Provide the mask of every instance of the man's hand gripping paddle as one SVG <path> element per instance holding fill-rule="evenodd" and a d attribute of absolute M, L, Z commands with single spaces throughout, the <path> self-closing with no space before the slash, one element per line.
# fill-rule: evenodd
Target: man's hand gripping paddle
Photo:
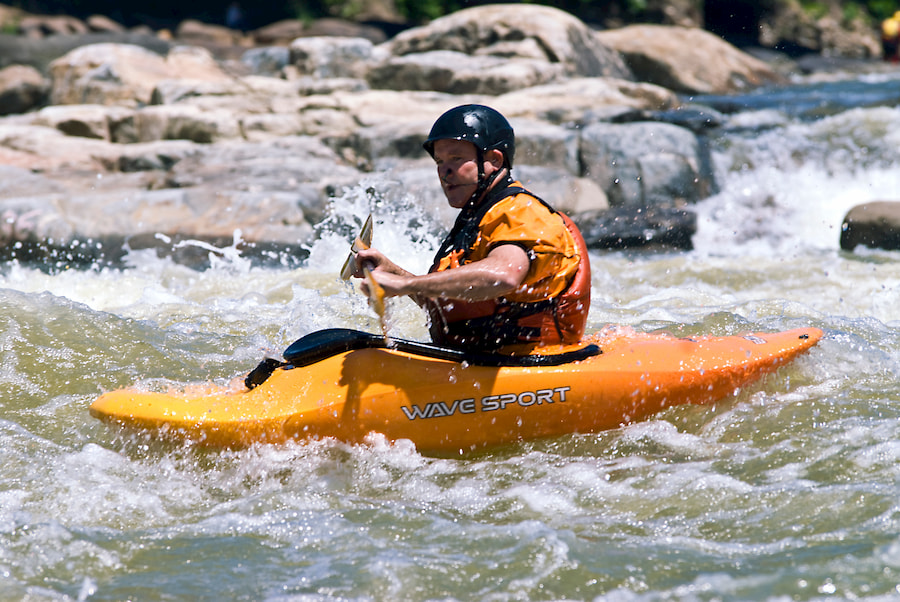
<path fill-rule="evenodd" d="M 368 267 L 363 266 L 363 272 L 368 291 L 368 299 L 370 307 L 374 310 L 378 317 L 383 335 L 386 342 L 388 339 L 388 330 L 386 320 L 386 310 L 384 290 L 377 282 Z M 347 280 L 352 276 L 357 253 L 361 250 L 370 248 L 372 240 L 373 227 L 371 213 L 351 246 L 351 251 L 341 270 L 341 278 Z"/>
<path fill-rule="evenodd" d="M 356 254 L 361 250 L 367 249 L 371 246 L 373 230 L 372 215 L 370 214 L 359 233 L 351 245 L 351 251 L 343 265 L 341 272 L 341 278 L 348 281 L 354 272 Z"/>

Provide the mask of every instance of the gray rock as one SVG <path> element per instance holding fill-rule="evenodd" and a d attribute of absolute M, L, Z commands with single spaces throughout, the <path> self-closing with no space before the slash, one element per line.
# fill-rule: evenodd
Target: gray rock
<path fill-rule="evenodd" d="M 452 51 L 466 54 L 493 55 L 509 60 L 538 58 L 548 63 L 560 65 L 564 74 L 570 77 L 612 77 L 631 80 L 631 72 L 618 54 L 602 43 L 591 29 L 577 18 L 561 10 L 546 6 L 514 4 L 483 6 L 461 10 L 435 20 L 427 25 L 400 33 L 390 42 L 391 54 L 401 56 L 436 51 Z"/>
<path fill-rule="evenodd" d="M 426 26 L 404 31 L 386 44 L 390 56 L 369 72 L 368 81 L 373 88 L 444 91 L 459 94 L 471 93 L 495 95 L 540 85 L 570 77 L 613 77 L 631 80 L 631 73 L 619 55 L 601 43 L 590 28 L 568 13 L 551 7 L 532 5 L 492 5 L 462 10 L 435 20 Z"/>
<path fill-rule="evenodd" d="M 360 38 L 332 37 L 305 37 L 294 40 L 290 45 L 288 62 L 296 67 L 300 74 L 322 78 L 350 78 L 363 79 L 368 71 L 375 55 L 375 46 L 368 40 Z"/>
<path fill-rule="evenodd" d="M 633 82 L 614 78 L 578 77 L 520 90 L 515 90 L 491 99 L 490 104 L 512 119 L 517 117 L 567 126 L 581 126 L 600 121 L 609 121 L 619 115 L 636 111 L 656 111 L 672 109 L 680 104 L 676 95 L 670 91 L 658 86 Z"/>
<path fill-rule="evenodd" d="M 98 44 L 126 44 L 141 47 L 161 55 L 166 54 L 172 46 L 171 42 L 150 34 L 137 32 L 128 32 L 114 33 L 105 32 L 80 35 L 57 35 L 42 39 L 32 39 L 17 35 L 0 34 L 0 68 L 16 64 L 30 66 L 45 74 L 51 62 L 73 50 L 83 46 Z"/>
<path fill-rule="evenodd" d="M 78 233 L 65 214 L 66 208 L 59 205 L 66 197 L 54 193 L 36 195 L 13 196 L 0 199 L 0 247 L 13 247 L 45 241 L 69 241 Z"/>
<path fill-rule="evenodd" d="M 422 143 L 430 125 L 426 120 L 407 123 L 386 123 L 357 129 L 346 136 L 329 136 L 326 141 L 336 152 L 343 152 L 343 156 L 364 171 L 374 171 L 397 159 L 408 159 L 415 160 L 427 158 Z"/>
<path fill-rule="evenodd" d="M 309 22 L 298 19 L 287 19 L 267 25 L 252 32 L 253 37 L 258 45 L 288 45 L 293 41 L 302 37 L 324 37 L 329 36 L 365 39 L 377 44 L 386 41 L 384 32 L 375 27 L 340 19 L 328 18 L 323 18 Z"/>
<path fill-rule="evenodd" d="M 598 249 L 627 249 L 640 248 L 654 250 L 689 250 L 693 248 L 692 238 L 696 231 L 696 214 L 690 211 L 675 208 L 653 207 L 644 208 L 632 207 L 615 207 L 604 211 L 585 212 L 572 217 L 581 230 L 588 247 Z"/>
<path fill-rule="evenodd" d="M 852 252 L 857 246 L 890 250 L 900 250 L 900 201 L 874 201 L 853 207 L 846 215 L 843 221 L 840 241 L 841 249 Z"/>
<path fill-rule="evenodd" d="M 229 76 L 219 68 L 209 52 L 203 49 L 183 47 L 174 49 L 164 57 L 138 46 L 123 44 L 97 44 L 78 48 L 55 60 L 49 67 L 52 79 L 51 104 L 94 104 L 136 107 L 148 104 L 155 86 L 161 81 L 168 79 L 193 79 L 209 81 L 229 80 Z"/>
<path fill-rule="evenodd" d="M 678 92 L 693 94 L 738 92 L 764 84 L 783 80 L 769 66 L 732 46 L 713 34 L 700 29 L 646 25 L 635 25 L 619 29 L 600 32 L 596 35 L 601 41 L 622 54 L 631 69 L 639 80 L 656 84 Z"/>
<path fill-rule="evenodd" d="M 532 120 L 512 119 L 511 124 L 514 128 L 516 139 L 516 155 L 515 160 L 518 165 L 525 164 L 562 169 L 576 177 L 581 175 L 579 148 L 580 141 L 579 132 L 575 129 Z"/>
<path fill-rule="evenodd" d="M 64 188 L 52 180 L 42 175 L 36 174 L 29 170 L 13 166 L 0 164 L 0 199 L 16 197 L 27 195 L 42 195 L 48 193 L 62 192 Z"/>
<path fill-rule="evenodd" d="M 369 71 L 367 78 L 372 88 L 398 90 L 430 90 L 458 94 L 500 94 L 544 84 L 554 81 L 562 75 L 562 67 L 545 61 L 522 59 L 513 61 L 491 56 L 472 56 L 458 52 L 441 50 L 389 58 Z"/>
<path fill-rule="evenodd" d="M 530 165 L 526 164 L 515 167 L 513 171 L 513 176 L 522 182 L 524 186 L 543 199 L 556 209 L 570 215 L 587 212 L 607 210 L 609 205 L 605 192 L 591 179 L 578 177 L 567 170 L 539 165 Z"/>
<path fill-rule="evenodd" d="M 585 171 L 583 175 L 597 182 L 606 193 L 612 206 L 646 207 L 655 206 L 674 207 L 687 202 L 694 202 L 708 195 L 715 185 L 698 138 L 689 130 L 666 123 L 642 122 L 626 124 L 597 123 L 584 128 L 581 137 L 581 155 Z"/>
<path fill-rule="evenodd" d="M 444 200 L 432 163 L 420 146 L 435 118 L 450 107 L 472 101 L 494 106 L 512 121 L 518 137 L 515 177 L 559 209 L 620 230 L 593 231 L 594 243 L 605 248 L 659 243 L 686 249 L 690 238 L 689 215 L 666 211 L 697 200 L 715 189 L 702 139 L 679 124 L 701 133 L 710 123 L 702 108 L 686 115 L 671 89 L 635 81 L 622 60 L 585 24 L 558 9 L 529 5 L 495 5 L 460 11 L 382 44 L 358 37 L 297 37 L 284 41 L 289 47 L 241 50 L 246 61 L 218 63 L 206 48 L 180 46 L 156 52 L 139 45 L 78 46 L 52 63 L 53 106 L 0 118 L 0 162 L 15 167 L 1 172 L 0 201 L 5 227 L 0 256 L 96 259 L 114 257 L 121 246 L 154 248 L 202 264 L 210 246 L 233 246 L 238 230 L 249 253 L 298 248 L 316 236 L 314 227 L 325 218 L 332 196 L 363 187 L 379 198 L 418 210 L 416 224 L 451 225 L 456 213 Z M 286 22 L 278 34 L 309 36 L 312 30 Z"/>
<path fill-rule="evenodd" d="M 269 47 L 252 48 L 244 52 L 241 56 L 241 62 L 248 67 L 253 74 L 260 75 L 269 75 L 274 76 L 280 74 L 285 67 L 291 62 L 289 49 L 281 46 L 267 46 Z"/>

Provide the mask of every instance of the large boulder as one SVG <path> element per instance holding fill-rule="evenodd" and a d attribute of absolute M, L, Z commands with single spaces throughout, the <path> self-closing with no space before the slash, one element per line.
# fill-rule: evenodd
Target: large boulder
<path fill-rule="evenodd" d="M 241 64 L 248 69 L 250 73 L 257 75 L 272 76 L 276 77 L 281 75 L 283 71 L 290 63 L 290 49 L 279 46 L 265 46 L 263 47 L 251 48 L 243 53 L 240 58 Z"/>
<path fill-rule="evenodd" d="M 119 33 L 123 33 L 127 30 L 123 25 L 105 15 L 96 14 L 89 16 L 86 20 L 86 24 L 91 32 Z"/>
<path fill-rule="evenodd" d="M 559 124 L 576 124 L 583 125 L 612 118 L 617 115 L 635 110 L 660 111 L 674 108 L 680 103 L 673 92 L 651 84 L 644 84 L 613 78 L 572 78 L 559 82 L 533 87 L 526 90 L 515 90 L 491 99 L 491 105 L 509 118 L 519 117 Z"/>
<path fill-rule="evenodd" d="M 383 31 L 373 26 L 335 18 L 325 18 L 306 22 L 299 19 L 288 19 L 274 22 L 250 33 L 258 46 L 277 45 L 288 46 L 294 40 L 301 37 L 317 37 L 328 36 L 362 38 L 377 44 L 385 41 L 386 37 Z"/>
<path fill-rule="evenodd" d="M 579 226 L 588 247 L 598 249 L 618 249 L 641 248 L 651 250 L 693 250 L 692 238 L 697 228 L 697 217 L 695 213 L 683 209 L 659 207 L 615 207 L 606 210 L 586 211 L 576 215 L 572 218 Z"/>
<path fill-rule="evenodd" d="M 840 241 L 841 249 L 852 252 L 857 246 L 890 250 L 900 250 L 900 201 L 875 201 L 853 207 L 846 215 L 843 221 Z"/>
<path fill-rule="evenodd" d="M 32 175 L 31 170 L 7 166 L 0 168 L 0 210 L 5 226 L 0 231 L 0 253 L 21 242 L 21 257 L 28 253 L 37 258 L 51 246 L 72 249 L 89 260 L 98 255 L 89 249 L 80 250 L 81 241 L 92 241 L 106 252 L 127 242 L 130 248 L 177 246 L 177 241 L 196 240 L 201 245 L 229 246 L 237 232 L 261 254 L 273 249 L 300 252 L 300 246 L 310 242 L 314 236 L 313 225 L 323 218 L 330 195 L 360 180 L 360 172 L 345 166 L 331 150 L 312 137 L 292 137 L 269 143 L 221 142 L 212 146 L 180 141 L 117 145 L 80 138 L 82 152 L 95 145 L 93 174 L 102 173 L 90 187 L 67 180 L 63 183 Z M 59 131 L 33 126 L 20 128 L 19 135 L 38 148 L 35 137 L 59 142 Z M 103 169 L 158 170 L 154 178 L 149 172 L 111 173 Z M 0 142 L 14 134 L 0 127 Z M 85 164 L 60 166 L 83 172 Z M 77 155 L 76 148 L 69 148 L 66 155 Z"/>
<path fill-rule="evenodd" d="M 175 34 L 176 38 L 180 43 L 209 48 L 220 46 L 234 46 L 243 44 L 243 34 L 237 31 L 221 25 L 205 23 L 192 19 L 186 19 L 177 26 Z"/>
<path fill-rule="evenodd" d="M 462 95 L 458 96 L 426 91 L 364 90 L 366 91 L 338 91 L 327 97 L 319 97 L 314 100 L 320 106 L 325 106 L 328 99 L 333 103 L 335 108 L 340 108 L 351 115 L 357 126 L 387 126 L 418 122 L 422 124 L 422 137 L 426 135 L 434 120 L 445 111 L 457 105 L 469 102 L 490 102 L 488 98 L 482 96 Z"/>
<path fill-rule="evenodd" d="M 638 122 L 624 124 L 596 123 L 582 129 L 581 154 L 586 176 L 598 183 L 608 196 L 611 206 L 647 207 L 652 206 L 675 207 L 702 199 L 712 192 L 714 182 L 708 158 L 696 135 L 689 130 L 671 124 L 654 122 Z"/>
<path fill-rule="evenodd" d="M 95 44 L 75 49 L 51 63 L 50 71 L 53 82 L 51 96 L 51 104 L 88 104 L 117 105 L 134 107 L 149 103 L 155 86 L 161 81 L 174 78 L 212 81 L 229 79 L 228 75 L 218 66 L 209 52 L 203 49 L 192 47 L 175 48 L 165 57 L 141 47 L 127 44 Z"/>
<path fill-rule="evenodd" d="M 711 33 L 698 29 L 649 25 L 635 25 L 616 30 L 603 31 L 596 34 L 603 44 L 620 52 L 638 80 L 656 84 L 674 91 L 689 94 L 722 94 L 742 91 L 767 83 L 782 80 L 767 64 L 741 51 Z"/>
<path fill-rule="evenodd" d="M 372 88 L 399 90 L 430 90 L 458 94 L 500 94 L 515 90 L 520 90 L 554 81 L 563 75 L 561 65 L 541 60 L 527 59 L 510 60 L 492 56 L 472 56 L 455 51 L 439 50 L 390 58 L 369 71 L 367 79 Z"/>
<path fill-rule="evenodd" d="M 309 223 L 314 223 L 322 217 L 329 192 L 360 179 L 361 175 L 356 169 L 346 166 L 336 154 L 320 141 L 309 137 L 285 137 L 275 142 L 257 143 L 230 141 L 201 148 L 173 166 L 167 176 L 166 186 L 193 189 L 193 197 L 211 205 L 229 206 L 229 199 L 236 194 L 245 200 L 254 195 L 296 199 L 298 209 Z"/>
<path fill-rule="evenodd" d="M 379 171 L 384 167 L 396 164 L 398 159 L 407 160 L 424 160 L 430 165 L 431 161 L 422 145 L 434 118 L 430 117 L 402 122 L 387 122 L 366 127 L 355 128 L 342 137 L 331 136 L 329 142 L 336 151 L 350 149 L 355 163 L 366 170 Z M 580 176 L 579 149 L 579 136 L 577 130 L 531 119 L 510 119 L 516 134 L 516 165 L 527 164 L 567 171 L 570 176 Z"/>
<path fill-rule="evenodd" d="M 568 13 L 546 6 L 510 4 L 481 6 L 462 10 L 435 20 L 428 25 L 402 32 L 387 44 L 392 58 L 387 61 L 399 63 L 398 77 L 410 78 L 409 72 L 417 63 L 409 56 L 435 52 L 428 60 L 419 59 L 425 69 L 434 73 L 439 67 L 451 73 L 463 55 L 489 57 L 512 63 L 523 61 L 534 71 L 541 70 L 532 63 L 544 63 L 555 67 L 561 75 L 569 77 L 614 77 L 631 80 L 631 73 L 618 54 L 604 45 L 587 25 Z M 379 87 L 392 87 L 386 75 L 390 70 L 384 66 L 379 75 Z M 498 80 L 496 72 L 502 66 L 493 61 L 484 77 Z M 463 62 L 463 70 L 470 71 L 476 63 Z M 431 89 L 446 89 L 445 85 Z M 422 86 L 413 89 L 426 89 Z"/>
<path fill-rule="evenodd" d="M 48 71 L 50 63 L 77 48 L 97 44 L 128 44 L 141 47 L 163 55 L 171 48 L 172 44 L 151 33 L 135 31 L 119 32 L 104 31 L 77 35 L 52 36 L 40 39 L 33 39 L 21 36 L 0 33 L 0 67 L 17 64 L 31 66 L 44 73 Z"/>
<path fill-rule="evenodd" d="M 580 176 L 579 135 L 578 130 L 531 119 L 512 119 L 510 124 L 514 127 L 516 142 L 515 164 L 520 165 L 531 165 L 562 169 L 574 176 Z"/>
<path fill-rule="evenodd" d="M 333 37 L 305 37 L 294 40 L 289 47 L 289 62 L 297 68 L 300 74 L 323 78 L 364 78 L 375 53 L 375 46 L 368 40 L 361 38 Z"/>
<path fill-rule="evenodd" d="M 513 176 L 522 182 L 524 186 L 536 194 L 556 209 L 568 215 L 604 211 L 609 208 L 607 196 L 593 180 L 573 175 L 571 171 L 557 168 L 535 165 L 519 165 L 513 169 Z"/>

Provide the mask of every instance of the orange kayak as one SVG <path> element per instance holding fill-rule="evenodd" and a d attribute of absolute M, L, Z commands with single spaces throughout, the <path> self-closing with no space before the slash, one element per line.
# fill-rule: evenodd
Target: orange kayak
<path fill-rule="evenodd" d="M 240 387 L 196 386 L 177 391 L 156 392 L 132 388 L 105 393 L 92 403 L 90 413 L 101 420 L 212 446 L 239 447 L 259 442 L 277 443 L 293 439 L 332 437 L 348 442 L 362 442 L 370 432 L 381 433 L 390 440 L 409 439 L 424 453 L 461 453 L 508 443 L 574 433 L 597 432 L 647 418 L 665 408 L 681 404 L 705 404 L 725 399 L 812 348 L 824 334 L 816 327 L 773 333 L 682 338 L 664 334 L 641 334 L 626 328 L 607 328 L 575 346 L 540 349 L 541 355 L 509 356 L 471 356 L 410 341 L 398 341 L 385 346 L 382 338 L 353 331 L 323 331 L 301 339 L 285 351 L 286 363 L 265 361 Z"/>

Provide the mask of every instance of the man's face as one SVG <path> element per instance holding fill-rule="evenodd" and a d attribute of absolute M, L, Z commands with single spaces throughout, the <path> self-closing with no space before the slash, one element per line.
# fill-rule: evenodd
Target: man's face
<path fill-rule="evenodd" d="M 475 145 L 469 142 L 449 139 L 443 139 L 435 141 L 434 148 L 434 156 L 442 188 L 450 206 L 458 209 L 462 208 L 475 192 L 478 182 L 477 151 Z M 490 173 L 493 169 L 486 166 L 486 173 Z"/>

